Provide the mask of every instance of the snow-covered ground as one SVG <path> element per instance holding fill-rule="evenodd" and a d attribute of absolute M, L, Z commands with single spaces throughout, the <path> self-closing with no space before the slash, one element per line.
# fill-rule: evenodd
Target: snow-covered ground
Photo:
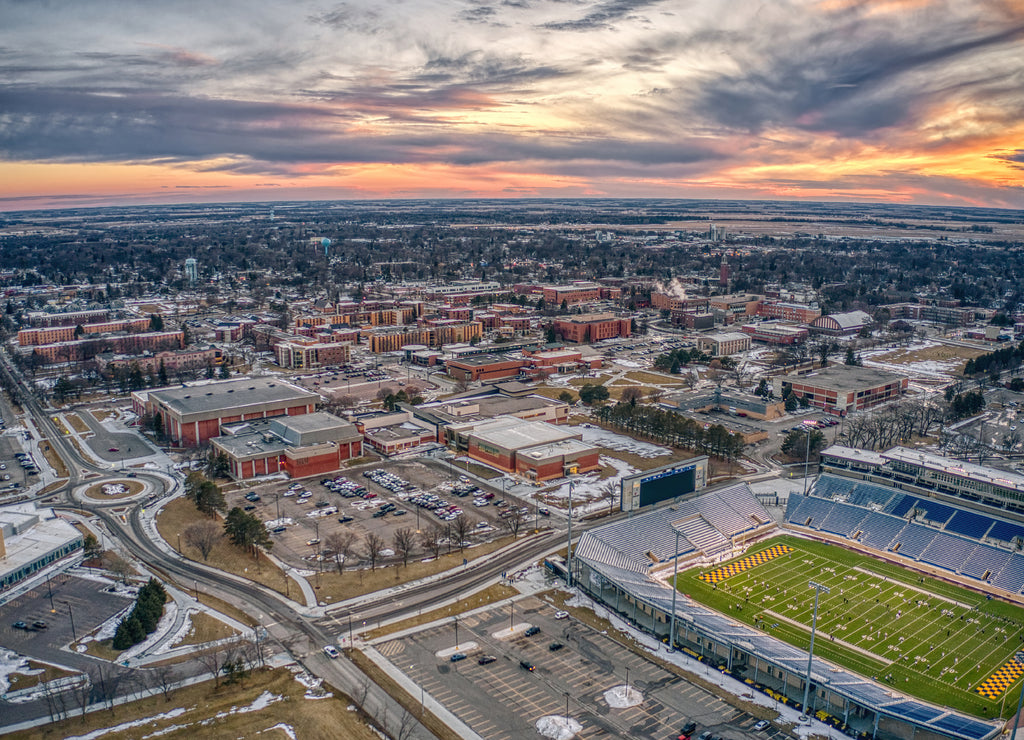
<path fill-rule="evenodd" d="M 669 448 L 641 441 L 594 426 L 583 425 L 573 429 L 582 433 L 583 442 L 601 446 L 607 449 L 635 454 L 641 457 L 651 459 L 662 456 L 668 456 L 672 454 Z"/>
<path fill-rule="evenodd" d="M 82 735 L 71 736 L 66 740 L 95 740 L 105 735 L 117 732 L 121 732 L 150 724 L 167 719 L 173 719 L 190 710 L 183 708 L 176 708 L 163 713 L 140 719 L 126 722 L 110 727 L 98 729 Z"/>
<path fill-rule="evenodd" d="M 907 355 L 941 345 L 935 342 L 924 341 L 897 348 L 880 348 L 865 351 L 859 354 L 865 366 L 880 368 L 901 374 L 946 380 L 951 379 L 962 363 L 963 359 L 956 357 L 945 360 L 926 360 L 903 362 L 886 362 L 876 358 L 897 352 Z"/>
<path fill-rule="evenodd" d="M 643 694 L 632 686 L 620 685 L 612 688 L 604 692 L 603 696 L 609 707 L 617 709 L 633 707 L 642 704 L 644 700 Z"/>
<path fill-rule="evenodd" d="M 610 465 L 616 469 L 616 475 L 602 480 L 596 472 L 579 476 L 573 479 L 572 494 L 574 517 L 581 516 L 609 505 L 607 495 L 603 490 L 610 481 L 617 486 L 622 477 L 638 472 L 634 467 L 616 458 L 601 456 L 600 461 L 603 465 Z M 559 486 L 543 490 L 538 496 L 540 500 L 559 509 L 567 510 L 570 491 L 569 481 L 562 479 Z"/>
<path fill-rule="evenodd" d="M 10 674 L 15 673 L 22 675 L 34 675 L 42 672 L 41 668 L 33 671 L 28 668 L 28 662 L 26 658 L 12 651 L 6 649 L 0 648 L 0 694 L 6 693 L 10 687 Z"/>
<path fill-rule="evenodd" d="M 537 720 L 536 725 L 537 732 L 544 737 L 554 740 L 570 740 L 582 729 L 582 725 L 577 721 L 569 717 L 557 715 L 548 715 Z"/>

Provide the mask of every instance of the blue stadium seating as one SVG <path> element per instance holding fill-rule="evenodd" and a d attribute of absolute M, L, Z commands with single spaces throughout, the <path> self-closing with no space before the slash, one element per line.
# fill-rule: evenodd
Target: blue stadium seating
<path fill-rule="evenodd" d="M 820 526 L 831 512 L 835 505 L 833 502 L 820 499 L 813 497 L 808 497 L 807 500 L 800 510 L 801 520 L 795 523 L 816 529 L 820 529 Z"/>
<path fill-rule="evenodd" d="M 1007 563 L 1000 572 L 991 581 L 994 585 L 1012 592 L 1019 592 L 1024 585 L 1024 557 L 1014 552 Z"/>
<path fill-rule="evenodd" d="M 921 561 L 955 572 L 959 572 L 963 564 L 978 547 L 979 543 L 956 536 L 939 532 L 920 556 Z"/>
<path fill-rule="evenodd" d="M 905 517 L 917 501 L 916 497 L 905 495 L 895 497 L 883 510 L 884 512 L 901 518 Z"/>
<path fill-rule="evenodd" d="M 908 558 L 918 559 L 923 552 L 934 539 L 936 534 L 936 530 L 917 524 L 911 523 L 906 526 L 897 539 L 891 544 L 889 549 Z"/>
<path fill-rule="evenodd" d="M 855 505 L 867 507 L 873 504 L 884 508 L 893 498 L 896 493 L 893 489 L 865 483 L 859 483 L 853 490 L 847 502 Z"/>
<path fill-rule="evenodd" d="M 925 519 L 936 524 L 944 524 L 950 520 L 953 515 L 957 510 L 955 507 L 939 503 L 930 499 L 920 498 L 915 505 L 916 509 L 925 511 Z"/>
<path fill-rule="evenodd" d="M 858 526 L 866 517 L 869 512 L 862 508 L 840 503 L 836 503 L 828 516 L 818 524 L 818 528 L 824 531 L 843 536 L 848 538 L 858 530 Z"/>
<path fill-rule="evenodd" d="M 878 550 L 884 551 L 906 526 L 906 522 L 902 519 L 880 513 L 872 512 L 860 525 L 863 532 L 860 541 L 865 545 Z"/>
<path fill-rule="evenodd" d="M 831 475 L 824 474 L 819 477 L 812 490 L 812 494 L 823 499 L 830 499 L 843 498 L 847 497 L 856 485 L 856 481 L 849 479 Z"/>
<path fill-rule="evenodd" d="M 961 573 L 979 580 L 988 580 L 1001 571 L 1010 558 L 1011 553 L 982 544 L 978 546 L 974 552 L 964 563 L 961 567 Z"/>
<path fill-rule="evenodd" d="M 989 538 L 996 539 L 1013 545 L 1016 537 L 1024 537 L 1024 526 L 1006 521 L 997 520 L 995 524 L 988 533 Z"/>
<path fill-rule="evenodd" d="M 978 540 L 982 539 L 995 522 L 992 518 L 964 510 L 956 510 L 953 516 L 945 526 L 946 531 L 953 532 Z"/>

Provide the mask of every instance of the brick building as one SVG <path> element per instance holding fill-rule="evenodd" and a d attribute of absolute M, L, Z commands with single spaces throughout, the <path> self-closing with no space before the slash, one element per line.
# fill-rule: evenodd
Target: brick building
<path fill-rule="evenodd" d="M 448 374 L 454 378 L 465 382 L 482 381 L 513 377 L 517 376 L 524 367 L 528 364 L 526 360 L 511 358 L 505 355 L 495 354 L 484 354 L 449 360 L 446 364 Z"/>
<path fill-rule="evenodd" d="M 700 336 L 697 341 L 697 345 L 701 352 L 705 352 L 717 357 L 725 356 L 749 350 L 751 346 L 751 337 L 747 334 L 740 332 L 724 332 L 720 333 Z"/>
<path fill-rule="evenodd" d="M 542 296 L 546 305 L 558 307 L 564 302 L 568 305 L 595 301 L 600 299 L 601 295 L 600 286 L 594 283 L 579 283 L 570 285 L 556 286 L 545 286 L 542 290 Z"/>
<path fill-rule="evenodd" d="M 274 348 L 276 362 L 281 367 L 291 369 L 312 369 L 348 363 L 350 358 L 350 344 L 346 342 L 321 342 L 313 340 L 304 342 L 294 341 L 278 343 Z"/>
<path fill-rule="evenodd" d="M 872 317 L 864 311 L 857 310 L 850 312 L 833 314 L 821 316 L 810 323 L 809 329 L 813 333 L 836 337 L 843 336 L 852 336 L 858 334 L 862 328 L 869 326 L 872 322 Z"/>
<path fill-rule="evenodd" d="M 630 319 L 616 317 L 609 313 L 604 314 L 586 314 L 556 319 L 553 323 L 554 332 L 561 336 L 564 341 L 576 343 L 591 343 L 606 339 L 621 337 L 628 338 L 631 333 L 631 324 Z"/>
<path fill-rule="evenodd" d="M 47 364 L 88 360 L 102 353 L 129 354 L 138 354 L 184 348 L 184 334 L 181 330 L 167 332 L 147 332 L 130 334 L 94 335 L 84 339 L 33 346 L 32 353 L 37 360 Z"/>
<path fill-rule="evenodd" d="M 80 324 L 104 322 L 110 317 L 110 311 L 106 309 L 95 309 L 70 312 L 51 313 L 41 311 L 27 312 L 27 318 L 30 325 L 36 327 L 76 326 Z"/>
<path fill-rule="evenodd" d="M 812 405 L 841 416 L 849 412 L 872 407 L 898 397 L 907 391 L 909 378 L 880 370 L 856 366 L 836 365 L 807 375 L 794 374 L 773 377 L 773 393 L 781 398 L 790 390 L 799 397 L 806 397 Z"/>
<path fill-rule="evenodd" d="M 363 437 L 354 425 L 324 411 L 293 417 L 279 417 L 240 424 L 225 426 L 223 435 L 210 440 L 214 449 L 225 454 L 229 462 L 229 473 L 232 478 L 244 480 L 258 476 L 286 472 L 292 479 L 335 473 L 347 461 L 361 456 Z"/>
<path fill-rule="evenodd" d="M 223 425 L 238 422 L 277 416 L 295 416 L 313 413 L 320 396 L 277 379 L 260 378 L 235 380 L 148 391 L 137 391 L 132 394 L 133 411 L 141 417 L 150 414 L 160 416 L 163 430 L 175 444 L 187 447 L 196 446 L 219 435 Z"/>
<path fill-rule="evenodd" d="M 76 332 L 80 326 L 83 334 L 88 335 L 122 331 L 132 333 L 144 332 L 148 330 L 151 324 L 149 317 L 132 319 L 111 321 L 99 323 L 76 325 L 40 327 L 20 330 L 17 337 L 18 345 L 23 346 L 32 346 L 69 341 L 74 341 L 76 337 Z"/>
<path fill-rule="evenodd" d="M 756 311 L 756 316 L 808 324 L 821 316 L 821 310 L 817 306 L 788 302 L 767 300 L 760 303 Z"/>
<path fill-rule="evenodd" d="M 499 417 L 475 427 L 472 431 L 467 432 L 469 456 L 497 468 L 539 481 L 550 480 L 568 475 L 589 472 L 599 468 L 599 448 L 582 442 L 581 434 L 543 422 L 531 422 L 512 417 Z"/>
<path fill-rule="evenodd" d="M 137 356 L 102 354 L 95 357 L 100 370 L 137 367 L 143 374 L 156 375 L 163 364 L 165 372 L 172 373 L 185 370 L 198 370 L 223 364 L 222 350 L 212 347 L 204 349 L 191 349 L 167 351 Z"/>
<path fill-rule="evenodd" d="M 808 330 L 803 327 L 769 321 L 754 324 L 750 324 L 740 327 L 740 331 L 748 335 L 752 340 L 774 345 L 793 345 L 805 342 L 808 337 Z"/>

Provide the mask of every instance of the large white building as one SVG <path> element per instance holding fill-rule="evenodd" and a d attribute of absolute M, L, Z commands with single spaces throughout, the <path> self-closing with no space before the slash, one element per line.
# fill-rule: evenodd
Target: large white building
<path fill-rule="evenodd" d="M 32 503 L 23 503 L 0 508 L 0 591 L 6 590 L 52 563 L 80 551 L 83 545 L 83 537 L 80 531 L 66 521 L 57 517 L 52 508 L 39 509 Z"/>

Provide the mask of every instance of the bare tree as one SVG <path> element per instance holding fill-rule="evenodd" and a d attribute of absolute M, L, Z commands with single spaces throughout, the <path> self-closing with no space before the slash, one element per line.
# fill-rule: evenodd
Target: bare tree
<path fill-rule="evenodd" d="M 370 679 L 364 676 L 354 692 L 352 697 L 356 705 L 361 709 L 365 707 L 370 688 Z"/>
<path fill-rule="evenodd" d="M 350 531 L 328 534 L 325 543 L 329 549 L 333 551 L 333 555 L 337 569 L 339 574 L 343 574 L 345 565 L 350 556 L 353 554 L 356 538 L 355 532 Z"/>
<path fill-rule="evenodd" d="M 214 547 L 223 537 L 223 529 L 216 522 L 208 520 L 202 520 L 189 525 L 183 532 L 184 539 L 187 544 L 199 550 L 205 562 Z"/>
<path fill-rule="evenodd" d="M 600 486 L 599 491 L 603 498 L 607 498 L 609 501 L 609 516 L 613 513 L 615 501 L 619 494 L 620 490 L 620 483 L 613 479 L 605 482 Z"/>
<path fill-rule="evenodd" d="M 665 394 L 665 389 L 657 387 L 652 387 L 648 392 L 648 398 L 651 403 L 657 403 L 663 398 Z"/>
<path fill-rule="evenodd" d="M 464 514 L 460 514 L 452 523 L 452 529 L 458 541 L 460 552 L 464 549 L 466 539 L 472 528 L 470 519 Z"/>
<path fill-rule="evenodd" d="M 174 678 L 172 668 L 166 664 L 162 666 L 158 665 L 148 671 L 154 686 L 160 689 L 165 701 L 170 701 L 174 687 Z"/>
<path fill-rule="evenodd" d="M 135 572 L 131 565 L 123 554 L 119 552 L 107 551 L 104 556 L 104 567 L 124 583 L 127 583 L 129 579 Z"/>
<path fill-rule="evenodd" d="M 396 740 L 409 740 L 415 730 L 417 722 L 416 718 L 406 709 L 402 715 L 401 720 L 395 735 Z"/>
<path fill-rule="evenodd" d="M 407 566 L 408 558 L 415 546 L 415 531 L 407 527 L 396 530 L 393 536 L 393 542 L 396 553 L 402 557 L 403 562 L 403 566 Z"/>
<path fill-rule="evenodd" d="M 381 552 L 384 548 L 384 540 L 374 532 L 370 532 L 365 535 L 363 540 L 364 550 L 364 555 L 371 565 L 371 570 L 375 570 L 375 566 L 381 555 Z"/>
<path fill-rule="evenodd" d="M 520 508 L 512 507 L 507 510 L 507 514 L 503 516 L 503 521 L 508 529 L 515 540 L 523 523 L 523 514 Z"/>
<path fill-rule="evenodd" d="M 627 386 L 622 391 L 620 397 L 621 402 L 626 403 L 641 403 L 644 396 L 644 392 L 642 388 L 638 386 Z"/>
<path fill-rule="evenodd" d="M 211 675 L 215 682 L 215 688 L 219 688 L 221 672 L 228 655 L 216 650 L 200 653 L 195 657 L 199 662 Z"/>
<path fill-rule="evenodd" d="M 434 525 L 427 528 L 421 535 L 421 545 L 428 551 L 432 553 L 435 560 L 440 556 L 440 552 L 444 536 L 444 531 L 439 525 Z"/>

